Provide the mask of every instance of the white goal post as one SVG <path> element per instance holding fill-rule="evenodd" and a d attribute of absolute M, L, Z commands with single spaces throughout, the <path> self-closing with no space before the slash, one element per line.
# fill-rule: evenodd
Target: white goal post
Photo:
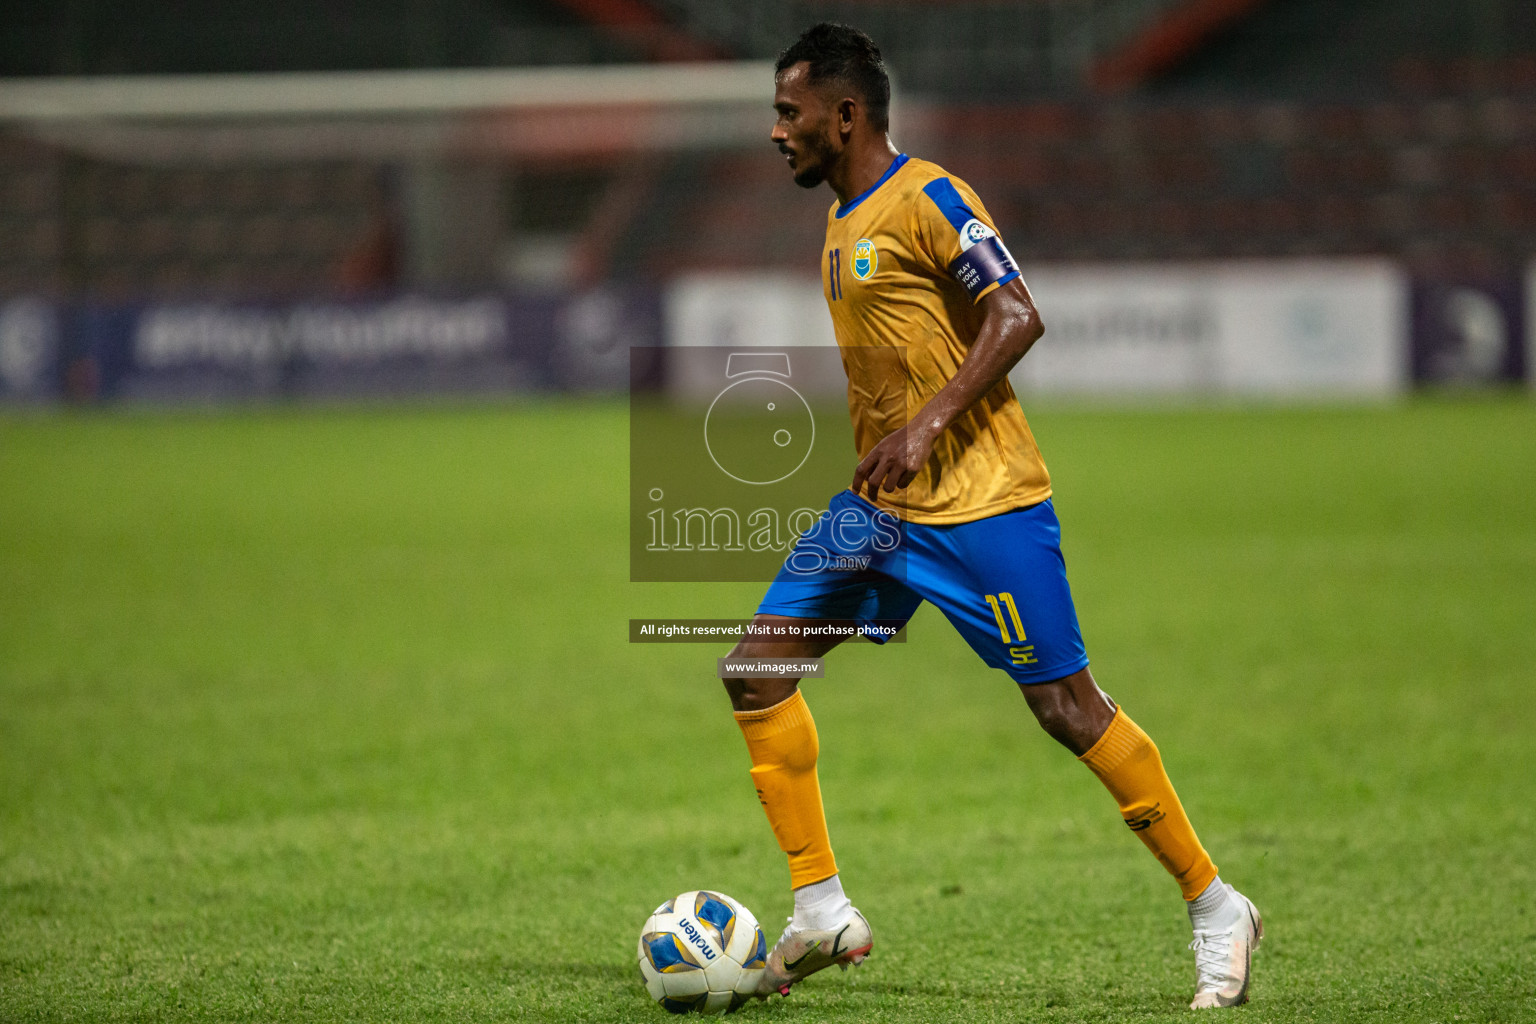
<path fill-rule="evenodd" d="M 534 156 L 735 148 L 764 145 L 771 122 L 772 63 L 751 61 L 536 68 L 98 77 L 0 81 L 0 128 L 103 158 L 141 162 L 223 162 L 262 158 L 314 159 L 337 155 L 400 158 L 432 154 Z"/>

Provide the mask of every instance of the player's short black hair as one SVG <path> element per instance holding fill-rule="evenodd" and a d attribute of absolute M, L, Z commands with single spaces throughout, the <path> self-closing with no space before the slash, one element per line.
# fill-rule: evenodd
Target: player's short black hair
<path fill-rule="evenodd" d="M 812 83 L 836 80 L 850 85 L 863 100 L 873 125 L 880 130 L 887 129 L 890 94 L 889 76 L 881 52 L 869 36 L 857 29 L 842 24 L 822 22 L 804 31 L 797 41 L 780 53 L 775 66 L 777 72 L 782 72 L 800 62 L 808 63 L 808 80 Z"/>

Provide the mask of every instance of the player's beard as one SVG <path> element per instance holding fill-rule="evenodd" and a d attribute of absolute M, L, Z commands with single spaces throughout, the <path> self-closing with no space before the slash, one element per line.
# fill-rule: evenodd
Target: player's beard
<path fill-rule="evenodd" d="M 793 179 L 796 184 L 803 188 L 810 189 L 817 187 L 824 182 L 827 169 L 835 158 L 830 142 L 823 133 L 807 137 L 800 160 L 804 166 L 795 172 Z"/>

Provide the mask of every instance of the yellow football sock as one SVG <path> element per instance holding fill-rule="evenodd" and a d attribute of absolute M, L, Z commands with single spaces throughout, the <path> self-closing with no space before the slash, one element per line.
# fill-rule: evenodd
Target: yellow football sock
<path fill-rule="evenodd" d="M 781 849 L 788 855 L 792 889 L 818 882 L 837 874 L 826 824 L 816 768 L 819 746 L 814 720 L 799 689 L 789 698 L 765 710 L 734 712 L 745 738 L 753 765 L 751 772 L 756 790 Z"/>
<path fill-rule="evenodd" d="M 1198 897 L 1217 875 L 1217 868 L 1203 848 L 1164 769 L 1155 743 L 1122 710 L 1118 710 L 1104 733 L 1080 759 L 1097 775 L 1117 801 L 1124 820 L 1168 871 L 1176 878 L 1187 901 Z"/>

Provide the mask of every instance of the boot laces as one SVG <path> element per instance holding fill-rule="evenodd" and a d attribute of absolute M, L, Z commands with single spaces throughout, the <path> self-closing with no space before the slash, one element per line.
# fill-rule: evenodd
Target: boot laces
<path fill-rule="evenodd" d="M 1232 949 L 1232 934 L 1226 930 L 1218 932 L 1197 932 L 1187 948 L 1196 953 L 1197 972 L 1202 988 L 1207 981 L 1218 984 L 1225 979 Z"/>

